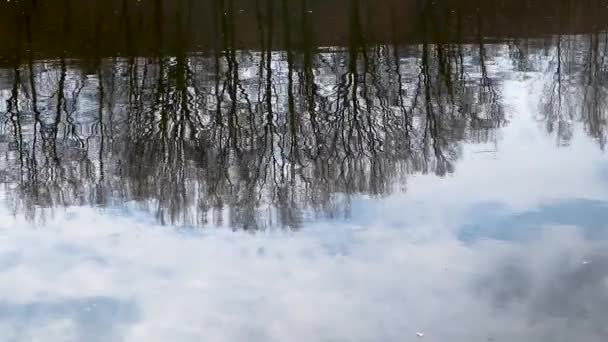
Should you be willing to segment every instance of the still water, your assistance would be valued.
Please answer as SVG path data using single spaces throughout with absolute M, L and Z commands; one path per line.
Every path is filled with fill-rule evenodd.
M 113 1 L 27 0 L 0 3 L 0 289 L 0 341 L 605 341 L 608 336 L 608 160 L 605 151 L 608 135 L 608 38 L 603 25 L 608 3 L 557 1 L 444 1 L 285 0 Z

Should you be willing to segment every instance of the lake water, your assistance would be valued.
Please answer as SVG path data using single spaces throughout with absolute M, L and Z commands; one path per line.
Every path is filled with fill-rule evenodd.
M 237 0 L 123 0 L 79 2 L 68 0 L 25 0 L 0 3 L 0 321 L 0 341 L 564 341 L 602 342 L 608 338 L 608 171 L 608 36 L 603 29 L 608 3 L 534 0 L 495 1 Z

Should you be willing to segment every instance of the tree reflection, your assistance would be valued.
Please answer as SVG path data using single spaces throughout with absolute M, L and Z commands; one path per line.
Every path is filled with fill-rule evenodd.
M 608 119 L 608 63 L 606 59 L 608 55 L 608 35 L 604 33 L 597 33 L 584 36 L 558 36 L 553 39 L 555 43 L 547 48 L 544 53 L 552 56 L 552 61 L 549 67 L 552 73 L 551 78 L 547 81 L 540 108 L 542 122 L 544 122 L 549 133 L 555 133 L 559 144 L 567 145 L 573 137 L 572 127 L 575 122 L 581 122 L 589 136 L 595 139 L 601 148 L 605 148 L 607 139 Z
M 156 55 L 151 57 L 101 58 L 37 62 L 26 56 L 17 60 L 13 69 L 1 71 L 12 81 L 11 91 L 2 95 L 7 103 L 5 124 L 1 135 L 9 147 L 2 158 L 5 180 L 16 211 L 26 211 L 34 218 L 41 209 L 79 205 L 132 209 L 138 206 L 153 212 L 161 223 L 195 226 L 220 225 L 246 229 L 258 229 L 274 225 L 296 228 L 316 216 L 335 217 L 348 215 L 353 195 L 383 196 L 406 183 L 407 176 L 414 173 L 434 173 L 441 177 L 454 171 L 462 141 L 483 142 L 494 139 L 494 130 L 505 122 L 497 84 L 486 66 L 498 53 L 484 43 L 481 32 L 475 45 L 443 41 L 428 23 L 423 23 L 423 40 L 419 45 L 371 44 L 363 23 L 365 19 L 358 0 L 349 1 L 350 21 L 348 44 L 345 48 L 315 48 L 307 1 L 302 0 L 297 11 L 284 0 L 256 0 L 260 50 L 240 50 L 236 38 L 238 9 L 231 0 L 214 1 L 216 38 L 215 49 L 195 55 L 187 53 L 186 42 L 174 42 L 180 52 L 171 57 L 165 56 L 160 31 Z M 291 33 L 290 17 L 301 17 L 301 37 Z M 283 34 L 279 40 L 274 31 L 279 28 Z

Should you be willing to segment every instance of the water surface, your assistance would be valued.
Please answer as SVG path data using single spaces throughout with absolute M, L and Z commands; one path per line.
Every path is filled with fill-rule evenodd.
M 372 1 L 255 0 L 181 1 L 29 1 L 0 3 L 0 40 L 0 284 L 0 334 L 6 341 L 286 341 L 412 341 L 604 341 L 608 335 L 603 318 L 608 312 L 608 160 L 605 154 L 608 107 L 608 38 L 601 19 L 607 8 L 604 2 L 482 1 L 385 1 L 383 7 Z

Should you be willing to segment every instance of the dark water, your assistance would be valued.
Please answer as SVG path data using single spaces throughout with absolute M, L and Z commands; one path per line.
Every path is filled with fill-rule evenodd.
M 9 341 L 29 341 L 48 334 L 49 341 L 105 341 L 290 340 L 604 341 L 608 334 L 603 322 L 608 306 L 608 257 L 605 240 L 608 235 L 608 160 L 604 154 L 608 125 L 608 36 L 604 31 L 608 1 L 360 1 L 356 0 L 76 1 L 11 1 L 0 3 L 0 179 L 0 229 L 0 279 L 13 284 L 0 287 L 13 301 L 0 297 L 0 333 L 4 326 Z M 239 231 L 290 227 L 298 232 L 272 231 L 251 237 Z M 18 291 L 15 280 L 53 284 L 45 291 L 34 285 Z M 158 225 L 190 228 L 183 235 L 158 231 Z M 339 312 L 319 314 L 314 304 L 335 306 Z M 82 289 L 64 291 L 63 281 L 81 284 Z M 192 228 L 231 228 L 218 234 Z M 60 281 L 48 278 L 65 271 Z M 20 232 L 27 226 L 44 230 Z M 19 246 L 38 246 L 26 252 Z M 187 316 L 205 322 L 201 327 Z

